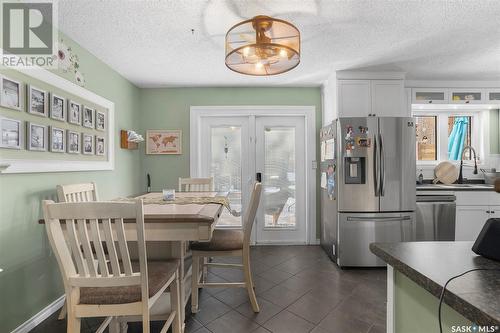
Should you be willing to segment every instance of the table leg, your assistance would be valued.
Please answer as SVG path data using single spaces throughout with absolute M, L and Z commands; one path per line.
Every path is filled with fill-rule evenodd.
M 184 332 L 185 322 L 185 306 L 184 301 L 186 296 L 185 293 L 185 258 L 186 250 L 185 252 L 186 242 L 184 241 L 173 241 L 172 243 L 171 256 L 180 260 L 180 268 L 179 283 L 180 291 L 181 311 L 181 315 L 182 329 Z

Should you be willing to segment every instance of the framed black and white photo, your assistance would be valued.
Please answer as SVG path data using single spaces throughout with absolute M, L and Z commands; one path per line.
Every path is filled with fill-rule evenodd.
M 96 136 L 95 141 L 95 154 L 100 156 L 104 156 L 106 152 L 105 147 L 105 139 L 104 137 Z
M 22 107 L 22 87 L 20 82 L 10 79 L 4 76 L 0 76 L 0 105 L 4 107 L 21 111 Z
M 84 107 L 83 110 L 83 121 L 82 123 L 84 127 L 92 128 L 96 127 L 94 125 L 95 121 L 94 117 L 95 111 L 94 109 L 88 107 Z
M 65 134 L 65 130 L 63 129 L 51 126 L 50 129 L 50 151 L 53 152 L 59 152 L 64 153 L 65 151 L 65 140 L 66 142 Z
M 80 133 L 68 130 L 67 133 L 67 152 L 72 154 L 76 154 L 80 153 Z
M 68 101 L 68 122 L 72 124 L 76 124 L 81 125 L 81 117 L 82 105 L 76 102 L 69 100 Z
M 94 153 L 94 136 L 90 134 L 83 133 L 82 135 L 82 139 L 83 145 L 82 153 L 88 155 L 93 155 Z
M 66 121 L 66 107 L 65 98 L 59 96 L 54 94 L 51 94 L 50 99 L 50 114 L 51 118 L 62 121 Z
M 74 84 L 51 71 L 43 68 L 34 70 L 18 70 L 0 71 L 0 177 L 4 174 L 61 172 L 81 172 L 111 170 L 115 170 L 115 144 L 120 140 L 116 140 L 115 111 L 115 103 L 81 86 Z M 93 135 L 92 142 L 88 137 L 86 152 L 91 154 L 84 154 L 83 133 Z M 85 124 L 89 127 L 83 127 L 83 115 L 87 108 Z
M 6 118 L 0 117 L 0 131 L 1 137 L 0 144 L 0 148 L 21 149 L 22 141 L 22 126 L 21 121 L 13 119 Z
M 106 127 L 105 124 L 105 114 L 104 112 L 96 111 L 96 117 L 95 115 L 96 121 L 96 130 L 103 131 L 104 131 Z
M 48 113 L 48 92 L 30 85 L 28 88 L 28 111 L 29 113 L 45 117 L 47 117 Z
M 27 149 L 34 151 L 47 151 L 48 139 L 47 126 L 33 123 L 28 121 L 27 126 Z

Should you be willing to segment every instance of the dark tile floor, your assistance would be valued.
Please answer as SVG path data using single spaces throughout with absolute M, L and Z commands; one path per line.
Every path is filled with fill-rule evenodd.
M 386 300 L 386 269 L 340 269 L 330 261 L 319 246 L 262 246 L 252 248 L 252 264 L 256 292 L 261 310 L 258 314 L 253 313 L 249 304 L 246 291 L 242 289 L 205 289 L 200 292 L 200 312 L 186 317 L 186 333 L 227 333 L 250 332 L 300 333 L 304 332 L 323 333 L 385 333 Z M 209 271 L 208 277 L 209 281 L 241 281 L 242 277 L 240 270 L 214 268 Z M 53 333 L 65 332 L 65 321 L 56 321 L 56 313 L 36 328 L 32 333 L 48 332 Z M 94 332 L 99 324 L 99 319 L 87 320 L 82 323 L 82 332 Z M 130 323 L 128 332 L 140 332 L 140 325 Z M 159 332 L 161 323 L 152 323 L 153 332 Z M 215 258 L 219 261 L 234 262 L 235 258 Z

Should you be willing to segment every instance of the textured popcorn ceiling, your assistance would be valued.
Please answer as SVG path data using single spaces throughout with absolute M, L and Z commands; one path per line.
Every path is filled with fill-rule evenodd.
M 409 79 L 456 80 L 500 80 L 500 0 L 435 0 L 408 1 L 402 0 L 337 1 L 333 0 L 254 0 L 249 1 L 193 0 L 118 1 L 114 0 L 60 0 L 59 5 L 59 23 L 61 30 L 131 81 L 142 87 L 177 86 L 253 86 L 288 85 L 299 86 L 320 85 L 332 71 L 359 68 L 405 70 Z M 302 51 L 301 64 L 290 72 L 272 77 L 251 77 L 233 73 L 224 66 L 224 35 L 231 26 L 240 21 L 263 13 L 290 21 L 300 29 L 302 38 Z

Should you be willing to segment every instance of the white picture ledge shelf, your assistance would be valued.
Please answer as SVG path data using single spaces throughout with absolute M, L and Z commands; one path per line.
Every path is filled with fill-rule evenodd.
M 114 132 L 115 128 L 114 121 L 114 103 L 92 92 L 69 81 L 49 71 L 42 68 L 32 68 L 28 69 L 19 69 L 18 71 L 23 74 L 30 77 L 44 82 L 47 84 L 57 88 L 107 109 L 108 113 L 107 121 L 108 121 L 106 140 L 106 161 L 74 160 L 23 159 L 2 158 L 0 153 L 0 174 L 19 173 L 67 172 L 84 171 L 91 171 L 114 170 L 114 157 L 115 153 L 114 144 Z

